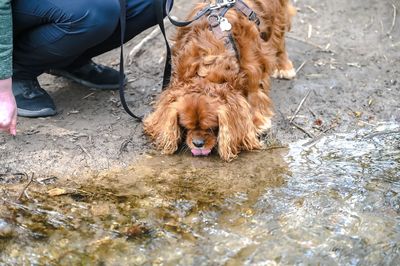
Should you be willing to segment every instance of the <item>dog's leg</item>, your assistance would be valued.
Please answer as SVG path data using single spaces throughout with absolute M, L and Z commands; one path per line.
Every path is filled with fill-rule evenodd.
M 259 135 L 265 132 L 271 128 L 271 121 L 273 114 L 271 101 L 267 95 L 261 91 L 256 92 L 249 93 L 247 100 L 251 107 L 253 123 L 256 128 L 258 136 Z
M 277 62 L 276 67 L 272 74 L 273 79 L 274 78 L 285 79 L 292 79 L 296 76 L 296 72 L 293 66 L 292 62 L 289 58 L 287 53 L 283 47 L 277 54 Z M 281 41 L 284 42 L 284 40 Z
M 291 18 L 295 15 L 296 11 L 294 7 L 287 3 L 282 9 L 283 14 L 280 18 L 281 22 L 276 24 L 272 28 L 274 32 L 274 37 L 272 41 L 276 49 L 276 65 L 274 70 L 271 76 L 275 78 L 286 79 L 292 79 L 296 76 L 296 72 L 286 50 L 285 39 L 285 33 L 290 30 Z

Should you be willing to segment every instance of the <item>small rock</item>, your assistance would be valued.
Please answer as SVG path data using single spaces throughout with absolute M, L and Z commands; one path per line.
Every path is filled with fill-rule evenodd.
M 94 216 L 106 216 L 110 214 L 110 206 L 106 204 L 101 204 L 99 205 L 95 205 L 91 207 L 91 211 Z
M 8 238 L 12 237 L 13 233 L 13 229 L 11 225 L 4 220 L 2 219 L 0 219 L 0 238 Z
M 130 226 L 126 229 L 126 236 L 129 238 L 134 238 L 142 236 L 147 234 L 151 231 L 150 230 L 146 225 L 142 224 L 134 224 Z
M 54 188 L 52 189 L 48 191 L 47 190 L 48 195 L 52 197 L 59 196 L 63 195 L 68 194 L 67 190 L 60 188 Z

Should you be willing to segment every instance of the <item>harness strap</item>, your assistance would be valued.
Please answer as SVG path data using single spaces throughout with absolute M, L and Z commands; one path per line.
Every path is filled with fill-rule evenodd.
M 238 0 L 237 2 L 236 0 L 235 8 L 242 13 L 251 21 L 256 22 L 254 23 L 258 26 L 260 25 L 260 21 L 256 14 L 247 4 L 240 0 Z
M 166 12 L 169 19 L 172 24 L 178 27 L 184 27 L 189 25 L 203 16 L 213 10 L 219 9 L 225 7 L 227 11 L 231 7 L 235 7 L 239 11 L 245 15 L 249 20 L 254 22 L 258 26 L 260 25 L 260 21 L 256 14 L 246 3 L 241 0 L 232 1 L 228 1 L 226 5 L 221 7 L 217 6 L 225 2 L 222 0 L 217 0 L 217 5 L 209 5 L 199 11 L 193 19 L 188 21 L 178 21 L 174 19 L 170 16 L 170 12 L 172 9 L 173 4 L 173 0 L 167 0 L 166 5 Z
M 221 19 L 225 19 L 227 21 L 224 23 L 229 23 L 224 17 L 224 16 L 229 9 L 231 7 L 226 7 L 219 13 L 218 14 L 217 10 L 213 10 L 208 17 L 208 22 L 213 33 L 217 39 L 223 40 L 226 48 L 234 52 L 238 61 L 240 57 L 239 52 L 237 48 L 236 43 L 231 33 L 231 30 L 223 30 L 221 27 Z

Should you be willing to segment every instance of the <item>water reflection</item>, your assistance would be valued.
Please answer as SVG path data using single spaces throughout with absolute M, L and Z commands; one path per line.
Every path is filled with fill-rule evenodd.
M 195 159 L 184 156 L 151 156 L 123 171 L 103 173 L 90 178 L 90 183 L 73 182 L 48 186 L 37 186 L 30 188 L 32 200 L 20 204 L 3 197 L 8 214 L 0 207 L 0 237 L 2 225 L 9 233 L 11 225 L 16 231 L 12 237 L 0 238 L 0 261 L 9 264 L 50 264 L 73 265 L 77 264 L 134 265 L 164 264 L 169 265 L 289 265 L 297 264 L 348 265 L 398 265 L 400 261 L 400 146 L 400 127 L 391 123 L 374 128 L 346 134 L 337 134 L 324 137 L 315 142 L 300 141 L 291 145 L 289 150 L 279 150 L 242 154 L 235 162 L 227 164 L 213 158 Z M 59 196 L 50 197 L 45 193 L 51 188 L 61 186 L 68 187 L 69 191 Z M 8 190 L 12 191 L 12 185 L 7 185 Z
M 400 187 L 400 134 L 398 126 L 388 125 L 369 131 L 361 131 L 350 134 L 338 134 L 326 137 L 314 144 L 308 145 L 304 142 L 295 143 L 291 147 L 288 157 L 293 175 L 284 189 L 278 190 L 279 194 L 266 193 L 268 203 L 273 203 L 279 197 L 286 196 L 291 204 L 282 206 L 280 202 L 272 208 L 278 209 L 285 222 L 282 226 L 281 234 L 286 236 L 290 242 L 282 243 L 290 247 L 295 247 L 281 262 L 290 264 L 296 262 L 296 256 L 303 262 L 330 264 L 357 264 L 366 265 L 389 264 L 397 265 L 400 261 L 398 244 L 400 240 L 399 221 L 399 206 L 390 202 L 398 202 Z
M 184 261 L 194 256 L 181 258 L 182 254 L 193 255 L 195 245 L 205 251 L 197 259 L 206 262 L 209 255 L 206 249 L 212 249 L 205 234 L 220 235 L 217 242 L 225 243 L 232 248 L 236 245 L 243 246 L 240 240 L 236 244 L 232 234 L 220 232 L 219 226 L 244 224 L 253 214 L 252 206 L 266 189 L 283 186 L 286 182 L 287 164 L 283 157 L 287 151 L 282 149 L 269 152 L 257 152 L 244 154 L 232 164 L 222 162 L 216 158 L 195 159 L 185 156 L 148 156 L 139 163 L 123 171 L 102 173 L 90 179 L 90 184 L 73 183 L 55 184 L 51 187 L 31 187 L 31 196 L 36 202 L 17 203 L 3 197 L 9 212 L 8 221 L 14 224 L 16 232 L 15 237 L 2 241 L 4 250 L 1 254 L 0 260 L 19 264 L 25 261 L 42 264 L 53 263 L 70 265 L 81 260 L 92 263 L 103 262 L 107 264 L 138 264 L 157 261 L 162 262 Z M 48 191 L 65 191 L 59 197 L 47 197 Z

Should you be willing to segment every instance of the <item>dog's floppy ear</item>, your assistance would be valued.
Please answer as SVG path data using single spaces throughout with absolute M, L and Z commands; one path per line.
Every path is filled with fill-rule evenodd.
M 179 96 L 178 94 L 178 90 L 168 89 L 161 94 L 159 99 L 156 104 L 154 112 L 144 119 L 144 130 L 153 140 L 157 148 L 166 154 L 173 154 L 178 148 L 181 138 L 181 130 L 178 121 L 178 117 L 177 100 Z
M 218 111 L 219 126 L 218 141 L 218 150 L 221 157 L 226 161 L 230 161 L 236 157 L 240 150 L 252 150 L 261 148 L 261 144 L 257 136 L 257 131 L 255 126 L 252 121 L 252 116 L 250 107 L 245 98 L 238 93 L 233 92 L 227 95 L 225 99 L 225 104 L 221 105 Z

